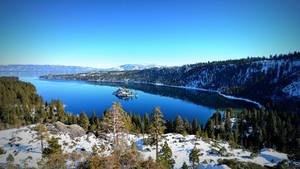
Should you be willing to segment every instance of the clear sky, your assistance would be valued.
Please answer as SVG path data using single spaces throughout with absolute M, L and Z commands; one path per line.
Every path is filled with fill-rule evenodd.
M 94 0 L 0 0 L 0 64 L 48 64 L 73 65 L 99 67 L 110 67 L 130 63 L 152 63 L 162 65 L 179 65 L 200 62 L 241 58 L 249 56 L 268 56 L 272 54 L 286 53 L 300 50 L 300 0 L 203 0 L 192 1 L 188 0 L 172 0 L 168 1 L 158 0 L 109 0 L 105 1 Z

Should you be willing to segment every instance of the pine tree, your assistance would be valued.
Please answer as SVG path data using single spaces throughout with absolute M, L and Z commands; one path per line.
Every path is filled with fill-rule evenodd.
M 169 131 L 172 132 L 176 131 L 175 130 L 174 128 L 175 128 L 174 122 L 175 123 L 173 118 L 171 118 L 169 127 L 170 127 Z
M 226 134 L 225 127 L 224 123 L 221 123 L 220 126 L 220 135 L 222 139 L 226 137 Z
M 58 138 L 52 137 L 51 139 L 47 141 L 48 143 L 48 147 L 44 149 L 43 154 L 44 157 L 46 157 L 52 154 L 58 153 L 62 153 L 61 145 L 58 142 Z
M 194 118 L 192 124 L 193 134 L 197 134 L 196 133 L 198 130 L 198 126 L 199 128 L 197 118 Z
M 182 135 L 185 137 L 188 135 L 187 131 L 185 129 Z
M 144 137 L 145 131 L 145 123 L 143 119 L 142 121 L 141 125 L 141 129 L 140 129 L 142 134 L 143 134 Z
M 100 122 L 98 117 L 96 116 L 95 111 L 94 109 L 93 112 L 92 116 L 89 120 L 90 124 L 90 130 L 93 131 L 100 130 L 101 128 Z
M 199 163 L 200 162 L 199 157 L 200 150 L 196 148 L 196 145 L 191 151 L 189 155 L 189 160 L 192 164 L 192 166 L 194 169 L 197 168 L 197 167 Z
M 102 113 L 101 118 L 101 122 L 106 119 L 104 118 L 109 114 L 109 110 L 108 109 L 104 109 L 106 110 Z
M 68 116 L 68 125 L 75 124 L 77 124 L 77 117 L 72 113 L 68 113 L 67 118 Z
M 205 131 L 203 135 L 203 140 L 207 141 L 209 139 L 208 136 L 207 131 Z
M 184 130 L 184 126 L 183 121 L 180 115 L 179 114 L 176 118 L 175 123 L 175 132 L 178 133 L 183 134 Z
M 84 113 L 86 112 L 82 112 L 80 115 L 79 120 L 78 122 L 81 127 L 86 131 L 88 130 L 89 124 L 89 120 L 86 114 Z
M 149 133 L 149 131 L 151 123 L 148 113 L 145 113 L 143 120 L 144 127 L 145 129 L 144 128 L 145 132 L 145 133 Z
M 221 114 L 219 109 L 217 109 L 215 116 L 215 125 L 221 125 Z
M 162 148 L 159 153 L 159 159 L 160 163 L 164 164 L 166 167 L 167 168 L 173 168 L 175 163 L 175 161 L 172 157 L 172 151 L 168 145 L 166 141 L 165 142 Z
M 214 139 L 215 135 L 214 130 L 215 132 L 215 128 L 214 121 L 215 120 L 209 119 L 207 122 L 205 129 L 206 133 L 207 131 L 208 137 L 209 137 L 213 139 Z
M 145 125 L 143 123 L 139 114 L 134 114 L 130 119 L 131 114 L 129 117 L 130 121 L 128 124 L 129 125 L 128 127 L 130 130 L 131 131 L 138 134 L 138 133 L 142 132 L 143 134 L 145 129 Z
M 41 123 L 45 120 L 47 116 L 46 117 L 46 112 L 42 104 L 41 103 L 38 107 L 37 113 L 35 118 L 35 122 L 37 123 Z
M 156 146 L 156 161 L 158 161 L 158 144 L 161 138 L 160 138 L 163 133 L 165 129 L 165 126 L 162 125 L 166 122 L 162 119 L 163 115 L 161 111 L 160 112 L 160 107 L 155 107 L 152 112 L 151 117 L 152 115 L 152 121 L 150 130 L 151 136 L 152 140 L 153 138 L 154 143 Z
M 197 132 L 196 130 L 196 139 L 200 139 L 201 135 L 201 128 L 199 128 Z
M 188 167 L 185 161 L 182 166 L 182 169 L 188 169 Z
M 57 113 L 58 117 L 58 120 L 62 122 L 62 123 L 66 123 L 67 122 L 67 118 L 66 114 L 64 110 L 64 106 L 62 102 L 59 100 L 54 100 Z
M 236 120 L 234 130 L 234 139 L 235 143 L 238 143 L 239 135 L 239 124 Z
M 125 115 L 126 112 L 122 109 L 121 103 L 119 103 L 113 102 L 113 105 L 110 107 L 109 112 L 106 113 L 102 118 L 102 130 L 107 133 L 111 133 L 113 134 L 111 140 L 115 143 L 114 145 L 115 147 L 113 148 L 120 148 L 120 143 L 122 142 L 123 144 L 122 140 L 118 140 L 121 138 L 118 138 L 128 132 L 128 130 L 126 127 L 128 122 L 127 121 Z M 128 118 L 130 118 L 129 115 Z
M 216 139 L 219 140 L 217 141 L 221 140 L 220 134 L 218 132 L 217 137 Z
M 225 120 L 225 128 L 226 136 L 226 140 L 232 141 L 233 139 L 232 130 L 230 118 L 227 117 Z
M 14 158 L 12 154 L 9 154 L 6 159 L 6 160 L 10 165 L 8 166 L 12 166 L 13 163 L 15 159 Z M 8 167 L 11 168 L 13 167 Z
M 165 124 L 166 128 L 166 132 L 165 130 L 166 133 L 170 133 L 174 132 L 173 127 L 174 129 L 173 125 L 174 127 L 174 123 L 173 119 L 169 120 L 166 120 L 166 126 Z
M 43 143 L 44 139 L 47 139 L 49 135 L 47 130 L 45 126 L 42 124 L 38 124 L 35 130 L 37 131 L 37 135 L 39 135 L 35 138 L 41 141 L 41 150 L 43 153 L 44 149 L 44 145 Z
M 186 117 L 184 120 L 184 126 L 185 130 L 188 134 L 192 134 L 192 126 Z

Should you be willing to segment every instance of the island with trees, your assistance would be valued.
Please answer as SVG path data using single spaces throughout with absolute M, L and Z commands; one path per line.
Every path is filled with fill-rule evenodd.
M 127 100 L 134 97 L 135 98 L 139 97 L 138 96 L 138 94 L 135 94 L 131 92 L 127 89 L 123 88 L 119 88 L 117 91 L 113 92 L 113 96 L 114 95 L 119 98 L 122 99 Z

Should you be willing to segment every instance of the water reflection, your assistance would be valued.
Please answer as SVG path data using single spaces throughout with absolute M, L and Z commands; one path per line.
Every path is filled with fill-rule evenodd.
M 166 86 L 146 84 L 134 83 L 118 83 L 88 82 L 88 83 L 96 85 L 108 86 L 117 87 L 123 87 L 129 89 L 139 90 L 147 93 L 174 98 L 193 103 L 197 105 L 201 105 L 206 107 L 210 107 L 210 108 L 223 110 L 230 107 L 230 108 L 237 109 L 250 108 L 255 107 L 255 105 L 251 103 L 246 102 L 237 100 L 233 100 L 227 99 L 219 95 L 215 92 L 208 92 L 199 90 L 179 88 Z

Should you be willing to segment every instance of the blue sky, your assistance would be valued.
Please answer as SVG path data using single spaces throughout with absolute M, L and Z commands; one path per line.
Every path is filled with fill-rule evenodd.
M 150 63 L 164 65 L 178 65 L 209 61 L 242 58 L 249 56 L 268 56 L 272 54 L 286 53 L 300 50 L 300 0 L 232 0 L 228 1 L 214 0 L 198 1 L 182 0 L 161 1 L 133 0 L 110 0 L 104 1 L 84 0 L 0 0 L 0 54 L 1 64 L 48 64 L 73 65 L 99 67 L 110 67 L 130 63 Z

